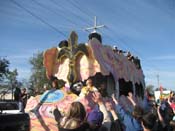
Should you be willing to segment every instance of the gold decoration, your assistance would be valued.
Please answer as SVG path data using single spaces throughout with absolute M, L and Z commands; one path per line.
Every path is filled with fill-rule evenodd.
M 69 84 L 71 84 L 77 81 L 76 63 L 77 57 L 80 55 L 87 55 L 88 57 L 88 51 L 85 44 L 78 44 L 78 36 L 75 31 L 72 31 L 68 40 L 68 47 L 63 47 L 58 54 L 58 60 L 61 61 L 61 59 L 67 57 L 65 58 L 69 58 L 69 72 L 67 78 L 69 82 Z

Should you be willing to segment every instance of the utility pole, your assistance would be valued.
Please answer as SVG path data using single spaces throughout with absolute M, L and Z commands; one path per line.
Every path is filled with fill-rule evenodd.
M 104 25 L 97 25 L 97 17 L 95 15 L 94 20 L 94 26 L 86 28 L 85 27 L 85 31 L 92 30 L 93 30 L 92 33 L 96 33 L 98 28 L 101 28 L 106 26 Z
M 158 88 L 160 88 L 159 78 L 159 74 L 156 75 L 157 79 Z

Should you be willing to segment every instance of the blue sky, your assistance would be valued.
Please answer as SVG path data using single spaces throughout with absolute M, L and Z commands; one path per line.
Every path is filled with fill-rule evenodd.
M 111 46 L 115 45 L 120 49 L 129 51 L 134 55 L 140 58 L 145 77 L 146 84 L 151 84 L 157 87 L 158 83 L 156 75 L 159 75 L 160 84 L 164 87 L 170 89 L 175 89 L 175 12 L 175 0 L 105 0 L 0 0 L 0 42 L 1 46 L 0 51 L 0 57 L 6 57 L 11 62 L 10 67 L 12 69 L 17 69 L 19 73 L 18 77 L 20 80 L 29 78 L 31 71 L 31 65 L 29 64 L 29 60 L 33 55 L 40 51 L 43 51 L 57 45 L 62 39 L 67 39 L 71 31 L 74 30 L 79 34 L 79 42 L 87 42 L 89 32 L 82 30 L 86 27 L 93 25 L 94 16 L 97 16 L 97 20 L 98 24 L 105 24 L 107 27 L 98 31 L 102 34 L 103 44 L 111 45 Z

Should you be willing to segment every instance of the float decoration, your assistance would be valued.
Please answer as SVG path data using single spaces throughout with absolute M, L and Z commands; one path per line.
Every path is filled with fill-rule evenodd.
M 133 62 L 129 61 L 126 56 L 118 54 L 114 52 L 112 47 L 104 45 L 97 39 L 93 37 L 89 39 L 88 43 L 84 43 L 78 44 L 78 37 L 76 32 L 72 31 L 68 40 L 68 44 L 64 46 L 60 47 L 54 47 L 45 51 L 44 54 L 44 60 L 43 62 L 46 69 L 46 74 L 49 79 L 53 76 L 58 78 L 58 79 L 66 82 L 65 87 L 59 90 L 50 90 L 41 95 L 36 96 L 29 99 L 26 107 L 26 112 L 30 113 L 31 125 L 31 131 L 43 131 L 48 130 L 53 131 L 57 131 L 57 124 L 54 118 L 52 111 L 56 107 L 63 113 L 67 112 L 68 107 L 73 101 L 78 100 L 82 102 L 85 107 L 87 112 L 91 111 L 94 105 L 91 94 L 83 98 L 80 98 L 76 95 L 72 93 L 67 93 L 66 87 L 68 84 L 68 88 L 73 84 L 79 81 L 85 82 L 91 76 L 96 83 L 95 87 L 99 88 L 98 87 L 100 83 L 105 82 L 109 96 L 113 93 L 119 92 L 124 87 L 120 87 L 119 80 L 123 78 L 126 82 L 131 81 L 133 85 L 137 83 L 142 85 L 144 89 L 144 77 L 142 69 L 137 69 Z M 102 79 L 97 79 L 100 73 L 100 78 L 104 78 L 103 82 Z M 127 101 L 125 101 L 125 105 L 129 105 Z

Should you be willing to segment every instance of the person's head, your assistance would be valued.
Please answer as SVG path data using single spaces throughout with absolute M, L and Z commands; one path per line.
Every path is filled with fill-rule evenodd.
M 48 90 L 48 84 L 44 84 L 43 88 L 44 88 L 45 91 Z
M 56 80 L 52 81 L 52 86 L 53 88 L 57 88 L 58 86 L 58 84 Z
M 113 46 L 113 51 L 115 52 L 119 51 L 118 50 L 117 46 Z
M 136 105 L 134 108 L 133 113 L 132 111 L 132 115 L 135 119 L 140 120 L 141 120 L 143 113 L 144 113 L 142 108 L 141 107 Z
M 88 86 L 92 86 L 93 84 L 93 82 L 91 78 L 89 78 L 88 80 L 87 78 L 86 85 Z
M 98 89 L 102 96 L 105 97 L 109 94 L 107 94 L 107 89 L 105 83 L 101 83 Z
M 86 116 L 86 111 L 83 104 L 80 102 L 72 102 L 70 106 L 68 111 L 67 116 L 68 120 L 70 118 L 75 118 L 81 120 L 79 121 L 84 121 L 84 120 Z
M 96 107 L 90 112 L 89 113 L 87 117 L 87 121 L 90 125 L 91 129 L 97 129 L 101 127 L 104 117 L 102 112 L 100 111 L 98 107 Z
M 105 83 L 101 83 L 100 86 L 101 89 L 106 89 Z
M 60 127 L 67 129 L 74 129 L 78 128 L 81 124 L 82 123 L 84 122 L 86 115 L 86 111 L 82 103 L 78 102 L 72 102 L 70 106 L 68 112 L 64 118 L 66 119 L 62 119 L 59 124 L 60 124 Z
M 144 129 L 145 130 L 151 130 L 149 131 L 153 130 L 153 129 L 156 124 L 157 117 L 151 112 L 146 113 L 148 114 L 143 115 L 141 122 L 142 122 L 142 126 Z
M 170 126 L 174 129 L 175 129 L 175 120 L 171 120 L 170 122 Z
M 172 109 L 170 105 L 165 101 L 161 103 L 159 111 L 161 115 L 162 116 L 165 123 L 168 124 L 172 119 L 174 114 Z
M 70 88 L 72 92 L 76 94 L 77 95 L 79 95 L 81 91 L 82 87 L 83 89 L 83 84 L 80 80 L 79 82 L 73 83 Z
M 22 88 L 22 93 L 26 93 L 26 88 Z
M 57 77 L 56 77 L 52 75 L 50 78 L 51 84 L 51 85 L 53 88 L 57 88 L 58 86 L 58 81 Z
M 131 52 L 129 50 L 127 53 L 127 57 L 131 56 Z
M 58 81 L 57 77 L 53 76 L 51 78 L 51 84 L 53 88 L 57 88 L 58 86 Z

